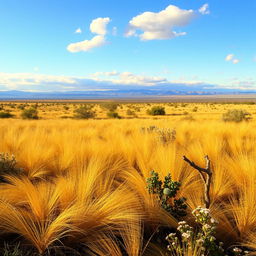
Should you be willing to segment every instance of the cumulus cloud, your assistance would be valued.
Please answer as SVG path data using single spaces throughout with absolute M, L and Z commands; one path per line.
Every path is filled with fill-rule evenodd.
M 104 18 L 99 18 L 95 19 L 91 22 L 90 27 L 91 32 L 99 35 L 106 35 L 107 31 L 107 26 L 110 21 L 110 18 L 108 17 Z
M 235 58 L 234 59 L 235 55 L 233 54 L 228 54 L 225 59 L 226 61 L 231 62 L 234 64 L 237 64 L 241 61 L 239 59 Z
M 79 34 L 83 33 L 82 32 L 81 28 L 77 28 L 75 32 L 75 33 Z
M 90 27 L 91 32 L 97 34 L 96 36 L 89 40 L 79 41 L 81 42 L 72 43 L 67 46 L 67 50 L 72 53 L 84 51 L 89 51 L 94 48 L 99 47 L 100 47 L 106 44 L 106 39 L 105 35 L 107 34 L 107 26 L 110 21 L 110 18 L 106 17 L 107 18 L 99 18 L 95 19 L 91 22 Z M 80 28 L 79 27 L 76 31 L 77 34 L 78 33 L 82 33 Z M 81 31 L 80 32 L 77 32 L 77 31 Z
M 125 34 L 126 37 L 135 36 L 139 36 L 141 40 L 170 39 L 175 37 L 182 36 L 186 35 L 186 32 L 178 32 L 173 29 L 176 27 L 182 27 L 188 25 L 193 19 L 196 15 L 195 11 L 191 10 L 185 10 L 173 5 L 169 5 L 167 8 L 159 12 L 145 12 L 139 15 L 132 18 L 129 22 L 128 28 Z M 141 31 L 143 33 L 137 34 L 137 30 Z
M 106 42 L 105 37 L 101 35 L 97 35 L 90 40 L 85 40 L 80 42 L 74 43 L 69 44 L 67 48 L 67 50 L 73 53 L 78 52 L 84 51 L 88 51 L 94 48 L 102 46 L 106 44 Z
M 205 4 L 199 8 L 198 12 L 199 10 L 199 14 L 200 12 L 203 16 L 204 15 L 210 14 L 209 5 L 207 2 L 206 4 Z

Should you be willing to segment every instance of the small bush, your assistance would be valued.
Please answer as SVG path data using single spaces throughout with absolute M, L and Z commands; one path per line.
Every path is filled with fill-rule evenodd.
M 198 111 L 198 107 L 194 107 L 192 110 L 192 112 L 197 112 Z
M 87 105 L 85 105 L 80 107 L 75 110 L 74 111 L 74 117 L 80 119 L 85 119 L 94 118 L 96 115 L 95 111 L 92 110 L 93 106 Z
M 10 118 L 14 116 L 9 112 L 1 111 L 0 114 L 0 118 Z
M 147 114 L 152 115 L 165 115 L 165 108 L 160 106 L 156 106 L 152 107 L 153 108 L 147 110 Z
M 30 108 L 28 109 L 24 109 L 21 114 L 21 117 L 24 119 L 36 119 L 40 118 L 38 116 L 38 111 L 34 108 Z
M 114 111 L 118 108 L 119 104 L 112 102 L 105 102 L 107 103 L 102 103 L 101 106 L 102 108 L 108 110 L 110 112 L 116 112 Z
M 25 108 L 26 107 L 22 104 L 17 107 L 17 108 L 21 110 L 24 110 Z
M 126 114 L 130 116 L 135 116 L 135 112 L 129 109 L 127 109 Z
M 232 109 L 234 110 L 229 110 L 225 113 L 224 113 L 222 117 L 223 121 L 228 122 L 234 122 L 249 121 L 247 120 L 251 119 L 251 114 L 246 111 L 237 109 Z
M 151 177 L 147 178 L 146 183 L 147 181 L 147 188 L 149 193 L 151 194 L 155 194 L 157 197 L 163 209 L 164 209 L 176 218 L 180 218 L 181 217 L 186 216 L 186 210 L 187 206 L 185 203 L 186 199 L 184 197 L 178 198 L 176 198 L 178 192 L 181 186 L 181 182 L 173 181 L 171 176 L 170 173 L 166 176 L 164 177 L 164 181 L 163 181 L 159 179 L 159 175 L 156 171 L 151 171 Z
M 121 118 L 117 112 L 113 112 L 111 111 L 107 113 L 107 117 L 112 118 L 120 119 Z
M 6 181 L 5 178 L 6 175 L 19 175 L 22 173 L 22 169 L 18 168 L 17 166 L 17 162 L 14 156 L 12 155 L 11 157 L 9 154 L 5 153 L 0 153 L 0 182 L 4 182 Z

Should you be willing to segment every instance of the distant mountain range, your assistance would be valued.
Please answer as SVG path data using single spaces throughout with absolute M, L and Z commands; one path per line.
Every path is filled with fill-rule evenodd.
M 242 91 L 227 89 L 211 89 L 197 90 L 197 88 L 193 88 L 193 90 L 187 90 L 187 88 L 176 90 L 170 90 L 170 88 L 156 87 L 152 86 L 151 88 L 130 88 L 132 87 L 121 89 L 112 89 L 104 91 L 95 89 L 96 90 L 84 91 L 46 92 L 42 92 L 20 91 L 16 90 L 4 91 L 0 91 L 0 100 L 9 100 L 42 99 L 104 99 L 127 98 L 149 98 L 165 96 L 186 95 L 224 95 L 233 94 L 231 95 L 255 94 L 255 91 Z

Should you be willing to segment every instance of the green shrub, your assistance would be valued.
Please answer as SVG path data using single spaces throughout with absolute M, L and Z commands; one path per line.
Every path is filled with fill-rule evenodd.
M 187 206 L 185 203 L 186 199 L 183 197 L 180 198 L 176 198 L 177 192 L 179 191 L 181 184 L 180 182 L 174 181 L 172 179 L 170 173 L 166 176 L 165 175 L 164 181 L 159 180 L 159 175 L 156 171 L 151 171 L 151 177 L 148 178 L 146 182 L 147 182 L 147 188 L 149 193 L 157 195 L 159 201 L 163 209 L 164 209 L 168 212 L 173 216 L 177 218 L 182 217 L 186 215 L 186 210 Z
M 112 118 L 120 119 L 121 118 L 117 112 L 113 112 L 111 111 L 107 113 L 107 117 Z
M 21 117 L 24 119 L 36 119 L 40 118 L 38 116 L 38 111 L 34 108 L 30 107 L 32 108 L 26 109 L 24 109 L 21 114 Z
M 0 118 L 10 118 L 14 116 L 9 112 L 1 111 L 0 114 Z
M 160 106 L 153 106 L 152 108 L 147 110 L 147 114 L 152 115 L 165 115 L 165 108 Z
M 246 111 L 237 109 L 232 109 L 234 110 L 229 110 L 225 113 L 224 113 L 222 117 L 223 121 L 228 122 L 234 122 L 249 121 L 247 120 L 251 119 L 251 114 Z
M 92 110 L 93 106 L 89 105 L 83 105 L 85 106 L 80 106 L 80 107 L 74 110 L 74 117 L 80 119 L 85 119 L 94 118 L 96 115 L 95 111 Z

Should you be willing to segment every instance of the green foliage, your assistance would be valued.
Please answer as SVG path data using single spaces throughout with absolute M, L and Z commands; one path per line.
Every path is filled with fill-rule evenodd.
M 74 117 L 80 119 L 85 119 L 94 118 L 96 115 L 95 111 L 92 110 L 93 106 L 91 105 L 84 105 L 74 110 Z
M 21 114 L 21 117 L 24 119 L 36 119 L 40 118 L 38 116 L 38 111 L 34 108 L 30 107 L 32 108 L 26 109 L 24 109 Z
M 228 122 L 236 122 L 247 121 L 251 119 L 251 114 L 246 111 L 237 109 L 232 109 L 234 110 L 229 110 L 225 113 L 224 113 L 222 117 L 223 121 Z
M 152 108 L 147 110 L 147 114 L 152 115 L 165 115 L 165 108 L 160 106 L 153 106 Z
M 181 217 L 186 215 L 186 210 L 187 206 L 185 203 L 186 199 L 184 197 L 180 198 L 176 198 L 177 193 L 180 189 L 181 183 L 176 181 L 173 181 L 170 174 L 166 175 L 163 181 L 159 179 L 159 175 L 157 172 L 153 171 L 151 173 L 151 178 L 150 176 L 147 180 L 147 188 L 149 193 L 157 195 L 159 201 L 162 207 L 173 216 L 177 218 Z
M 17 166 L 17 162 L 14 156 L 13 155 L 11 156 L 7 153 L 0 153 L 0 182 L 6 182 L 5 177 L 7 175 L 15 175 L 13 176 L 19 175 L 22 173 L 22 169 L 18 168 Z
M 10 118 L 14 116 L 9 112 L 5 111 L 1 111 L 0 114 L 0 118 Z
M 117 112 L 114 112 L 110 111 L 107 113 L 107 117 L 112 118 L 120 119 L 121 118 Z

